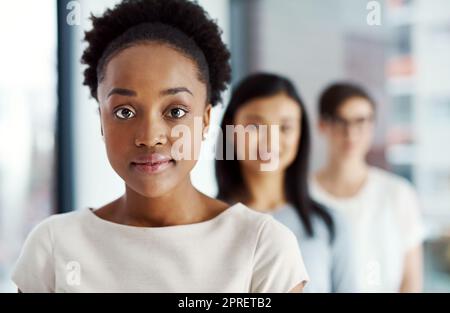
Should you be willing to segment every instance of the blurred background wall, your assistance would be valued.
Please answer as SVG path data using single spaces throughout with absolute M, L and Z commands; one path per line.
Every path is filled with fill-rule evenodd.
M 450 291 L 450 146 L 450 0 L 394 0 L 376 1 L 381 7 L 381 25 L 367 25 L 368 1 L 362 0 L 201 0 L 200 2 L 223 30 L 223 37 L 232 52 L 233 83 L 255 71 L 273 71 L 290 77 L 299 88 L 315 127 L 317 98 L 323 87 L 336 80 L 351 80 L 365 85 L 378 102 L 379 110 L 375 143 L 370 156 L 371 163 L 408 178 L 418 190 L 427 227 L 425 291 Z M 79 62 L 84 47 L 83 32 L 91 26 L 88 18 L 91 13 L 99 14 L 119 0 L 83 0 L 73 1 L 39 0 L 7 0 L 0 2 L 0 38 L 4 44 L 0 52 L 0 152 L 0 291 L 15 291 L 9 279 L 11 268 L 30 229 L 48 215 L 89 207 L 98 207 L 121 195 L 125 189 L 123 183 L 110 167 L 101 137 L 97 103 L 89 97 L 88 89 L 82 85 L 82 66 Z M 213 161 L 206 159 L 216 140 L 211 133 L 201 153 L 205 158 L 200 161 L 192 174 L 194 185 L 213 197 L 216 192 Z M 324 144 L 314 128 L 313 170 L 324 162 Z M 219 123 L 224 105 L 214 109 L 212 122 Z M 73 12 L 80 14 L 69 23 L 66 17 Z

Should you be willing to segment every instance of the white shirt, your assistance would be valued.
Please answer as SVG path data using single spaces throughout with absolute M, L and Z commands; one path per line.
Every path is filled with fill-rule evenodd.
M 229 208 L 211 220 L 194 224 L 164 227 L 137 227 L 118 224 L 104 220 L 88 209 L 50 217 L 35 228 L 27 239 L 13 274 L 13 280 L 22 292 L 212 292 L 287 292 L 308 279 L 296 238 L 292 232 L 269 215 L 256 212 L 239 203 Z
M 355 259 L 355 269 L 357 273 L 357 283 L 361 292 L 398 292 L 401 285 L 405 255 L 410 249 L 421 244 L 423 240 L 424 234 L 418 200 L 412 187 L 405 179 L 376 168 L 370 168 L 367 182 L 356 196 L 348 198 L 337 198 L 326 192 L 315 179 L 311 178 L 310 184 L 311 194 L 314 199 L 330 208 L 337 210 L 347 217 L 351 226 L 351 232 L 354 239 Z

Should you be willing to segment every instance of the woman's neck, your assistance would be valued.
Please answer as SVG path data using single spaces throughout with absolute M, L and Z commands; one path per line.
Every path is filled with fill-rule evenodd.
M 334 158 L 329 160 L 327 164 L 323 169 L 319 171 L 316 177 L 320 185 L 329 193 L 337 197 L 351 197 L 357 194 L 362 188 L 366 182 L 368 175 L 369 167 L 363 159 L 346 159 L 342 160 Z
M 243 200 L 244 204 L 258 211 L 265 212 L 270 212 L 280 206 L 285 204 L 286 200 L 284 188 L 284 174 L 279 172 L 273 173 L 260 173 L 246 172 L 243 168 L 243 178 L 249 192 L 248 198 Z
M 201 222 L 208 219 L 216 213 L 207 203 L 207 197 L 195 189 L 192 185 L 189 179 L 168 193 L 156 198 L 151 198 L 143 196 L 126 185 L 126 193 L 112 204 L 113 208 L 109 209 L 110 214 L 109 218 L 118 223 L 128 225 L 142 227 L 161 227 L 191 224 Z

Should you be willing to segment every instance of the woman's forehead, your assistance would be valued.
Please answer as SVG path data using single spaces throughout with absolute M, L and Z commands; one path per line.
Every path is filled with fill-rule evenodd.
M 113 88 L 119 88 L 128 89 L 136 91 L 153 89 L 154 92 L 159 92 L 172 88 L 179 88 L 183 87 L 195 92 L 207 87 L 199 80 L 197 68 L 193 61 L 174 49 L 166 45 L 158 44 L 141 44 L 126 49 L 120 52 L 109 61 L 106 67 L 104 79 L 101 84 L 108 93 Z
M 366 99 L 361 97 L 354 97 L 347 100 L 339 106 L 337 111 L 337 115 L 342 118 L 352 118 L 365 117 L 374 113 L 373 107 L 370 102 Z
M 301 110 L 300 106 L 296 101 L 285 95 L 282 94 L 273 96 L 254 99 L 248 102 L 239 109 L 238 114 L 247 119 L 264 120 L 276 120 L 281 121 L 298 120 L 301 116 Z

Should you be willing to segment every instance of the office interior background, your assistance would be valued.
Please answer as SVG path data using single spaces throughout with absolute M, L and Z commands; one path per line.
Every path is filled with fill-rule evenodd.
M 315 127 L 317 119 L 316 109 L 319 92 L 329 83 L 342 79 L 360 82 L 373 94 L 379 106 L 375 143 L 369 158 L 371 163 L 408 178 L 417 189 L 426 226 L 424 292 L 450 292 L 450 0 L 393 0 L 377 1 L 381 6 L 381 25 L 368 25 L 367 0 L 202 0 L 198 2 L 219 22 L 231 51 L 234 83 L 248 74 L 258 71 L 272 71 L 291 77 L 298 87 L 313 121 L 313 140 L 312 171 L 323 163 L 324 145 Z M 51 214 L 91 207 L 99 207 L 124 193 L 124 184 L 109 166 L 101 136 L 96 102 L 89 97 L 88 89 L 82 85 L 82 66 L 79 61 L 85 45 L 82 41 L 84 31 L 89 28 L 89 13 L 99 14 L 119 0 L 80 0 L 76 1 L 54 0 L 0 0 L 0 133 L 0 292 L 15 292 L 15 287 L 10 280 L 10 273 L 24 240 L 32 227 Z M 216 188 L 212 161 L 200 160 L 192 175 L 194 185 L 208 195 L 215 196 Z M 224 107 L 214 108 L 213 122 L 219 123 Z M 213 145 L 215 138 L 210 136 L 202 148 L 206 154 Z M 79 12 L 77 16 L 67 19 L 70 12 Z

